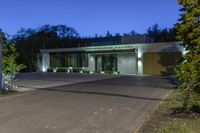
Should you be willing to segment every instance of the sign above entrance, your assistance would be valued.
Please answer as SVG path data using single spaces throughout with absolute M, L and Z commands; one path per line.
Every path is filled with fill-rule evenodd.
M 128 44 L 124 45 L 117 45 L 101 46 L 94 46 L 84 47 L 72 48 L 68 48 L 52 49 L 42 49 L 41 52 L 44 53 L 49 53 L 64 52 L 83 52 L 81 51 L 86 52 L 91 52 L 106 51 L 113 51 L 128 50 L 136 50 L 134 49 L 138 46 L 135 44 Z
M 126 50 L 135 49 L 136 47 L 137 46 L 133 45 L 129 44 L 131 45 L 118 45 L 104 46 L 98 46 L 88 47 L 84 47 L 85 52 L 86 51 L 91 51 L 89 52 L 94 51 L 105 51 L 120 50 Z

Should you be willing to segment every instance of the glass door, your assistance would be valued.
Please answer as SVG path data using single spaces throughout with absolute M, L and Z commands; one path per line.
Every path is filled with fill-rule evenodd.
M 96 66 L 96 71 L 100 72 L 101 71 L 110 72 L 117 71 L 117 55 L 113 55 L 109 54 L 107 55 L 96 55 L 95 60 L 96 64 L 95 62 Z

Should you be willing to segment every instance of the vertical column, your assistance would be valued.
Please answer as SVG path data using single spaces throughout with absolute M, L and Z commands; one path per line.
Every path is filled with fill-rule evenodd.
M 97 71 L 101 72 L 102 70 L 102 56 L 97 56 L 97 60 L 96 58 L 97 62 L 96 60 L 97 66 L 96 64 L 97 67 L 97 69 L 96 67 Z
M 143 50 L 140 48 L 138 48 L 137 53 L 137 65 L 138 73 L 139 75 L 143 75 Z
M 94 71 L 95 71 L 95 55 L 89 54 L 88 57 L 88 64 L 89 70 Z
M 43 72 L 47 72 L 47 70 L 50 66 L 50 57 L 49 53 L 42 53 L 42 70 Z

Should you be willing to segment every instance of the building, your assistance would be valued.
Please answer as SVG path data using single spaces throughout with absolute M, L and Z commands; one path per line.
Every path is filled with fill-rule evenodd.
M 40 54 L 38 56 L 38 65 L 39 71 L 44 71 L 44 72 L 52 70 L 54 72 L 62 70 L 58 68 L 62 68 L 68 72 L 77 71 L 75 72 L 106 73 L 132 74 L 149 75 L 160 75 L 173 74 L 174 70 L 173 69 L 177 62 L 182 56 L 185 52 L 184 48 L 179 44 L 182 42 L 171 42 L 155 43 L 151 43 L 149 38 L 145 36 L 127 36 L 125 37 L 119 37 L 113 38 L 109 40 L 105 38 L 88 40 L 88 46 L 68 48 L 52 49 L 42 49 Z

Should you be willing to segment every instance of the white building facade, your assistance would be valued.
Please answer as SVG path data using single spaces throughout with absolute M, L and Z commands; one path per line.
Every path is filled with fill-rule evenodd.
M 125 74 L 154 75 L 158 75 L 167 74 L 168 69 L 175 66 L 177 60 L 179 60 L 186 50 L 181 46 L 181 42 L 168 42 L 166 43 L 146 43 L 130 44 L 126 44 L 103 46 L 98 46 L 82 47 L 72 48 L 50 49 L 42 49 L 40 54 L 38 56 L 38 71 L 47 72 L 50 68 L 53 69 L 64 68 L 73 70 L 78 68 L 80 72 L 86 71 L 92 73 L 114 73 Z M 67 72 L 72 72 L 71 70 Z M 56 70 L 53 71 L 56 72 Z

